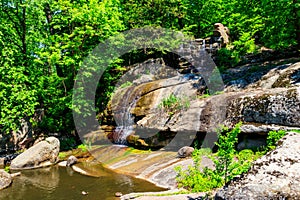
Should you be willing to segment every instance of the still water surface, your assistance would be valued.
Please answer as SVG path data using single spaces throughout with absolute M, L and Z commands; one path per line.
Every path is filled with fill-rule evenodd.
M 133 178 L 125 175 L 115 173 L 100 166 L 91 170 L 97 171 L 95 174 L 100 177 L 91 177 L 83 175 L 73 171 L 72 169 L 58 166 L 52 166 L 54 167 L 39 169 L 21 171 L 21 176 L 16 177 L 12 185 L 8 188 L 0 191 L 0 200 L 109 200 L 120 199 L 113 196 L 116 192 L 120 192 L 124 194 L 132 192 L 161 191 L 164 189 L 159 188 L 152 184 L 142 180 Z M 82 191 L 88 192 L 88 195 L 82 195 Z

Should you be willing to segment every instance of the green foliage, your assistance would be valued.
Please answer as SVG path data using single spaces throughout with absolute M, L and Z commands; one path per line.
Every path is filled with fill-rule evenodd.
M 215 155 L 211 154 L 203 153 L 203 151 L 195 150 L 193 154 L 194 166 L 189 166 L 188 170 L 182 170 L 182 168 L 178 167 L 175 169 L 178 173 L 177 180 L 179 187 L 184 187 L 194 192 L 209 191 L 215 188 L 219 188 L 236 176 L 245 172 L 249 169 L 252 161 L 258 158 L 262 154 L 258 153 L 254 153 L 252 150 L 248 150 L 248 149 L 238 152 L 234 149 L 237 142 L 237 137 L 240 132 L 241 123 L 238 123 L 233 129 L 229 131 L 227 127 L 223 127 L 222 132 L 226 131 L 226 134 L 219 134 L 219 139 L 217 143 L 218 149 L 217 153 Z M 200 170 L 200 166 L 203 155 L 210 157 L 213 161 L 215 165 L 215 169 L 203 168 L 205 169 Z
M 224 69 L 235 66 L 239 61 L 240 59 L 234 55 L 233 51 L 227 48 L 221 48 L 217 53 L 217 57 L 216 64 L 217 64 L 219 68 Z
M 5 166 L 4 170 L 9 173 L 10 173 L 10 166 Z
M 222 185 L 221 177 L 218 177 L 214 175 L 216 174 L 211 174 L 211 170 L 204 168 L 201 172 L 200 166 L 202 159 L 202 158 L 205 154 L 207 156 L 211 154 L 209 151 L 200 149 L 195 149 L 192 156 L 194 163 L 194 165 L 189 167 L 187 170 L 184 170 L 179 166 L 176 167 L 175 170 L 178 174 L 176 179 L 178 183 L 178 187 L 183 187 L 192 191 L 193 192 L 205 191 L 209 191 L 213 188 L 218 187 Z
M 84 144 L 80 144 L 77 148 L 82 150 L 82 152 L 87 152 L 88 151 L 88 147 Z
M 183 109 L 188 109 L 190 106 L 190 102 L 188 98 L 186 97 L 181 97 L 183 98 L 178 97 L 173 94 L 171 94 L 167 97 L 162 99 L 162 101 L 159 105 L 159 109 L 160 108 L 164 110 L 171 116 Z
M 223 127 L 219 135 L 218 142 L 215 144 L 218 146 L 218 150 L 216 154 L 212 154 L 208 152 L 204 153 L 204 151 L 196 150 L 194 151 L 193 156 L 194 165 L 189 167 L 187 170 L 182 170 L 182 168 L 178 167 L 175 169 L 178 173 L 177 178 L 178 186 L 183 187 L 190 190 L 194 192 L 211 191 L 212 189 L 221 187 L 236 176 L 241 174 L 247 172 L 251 166 L 252 161 L 256 160 L 263 155 L 268 151 L 274 149 L 276 144 L 278 140 L 284 136 L 286 132 L 281 130 L 277 131 L 270 131 L 268 135 L 267 142 L 267 146 L 266 150 L 254 152 L 250 149 L 245 149 L 239 152 L 235 151 L 235 146 L 237 142 L 237 137 L 240 132 L 241 123 L 238 123 L 233 129 L 229 131 L 227 127 Z M 214 169 L 205 168 L 201 170 L 200 166 L 202 158 L 205 155 L 212 159 L 215 165 Z
M 267 146 L 266 148 L 268 151 L 276 148 L 276 144 L 278 141 L 279 140 L 286 135 L 286 132 L 284 130 L 281 130 L 277 131 L 271 131 L 268 133 L 267 142 Z
M 300 133 L 300 130 L 290 130 L 293 132 Z
M 229 132 L 227 127 L 223 127 L 223 131 L 227 131 L 224 135 L 220 134 L 219 135 L 218 141 L 216 144 L 218 148 L 217 157 L 218 158 L 214 160 L 214 162 L 216 166 L 216 173 L 220 175 L 224 178 L 225 183 L 226 183 L 233 178 L 236 174 L 234 173 L 234 169 L 236 168 L 238 164 L 234 161 L 234 155 L 236 154 L 235 145 L 236 145 L 238 141 L 238 137 L 237 137 L 240 132 L 240 129 L 241 123 L 239 123 L 230 131 Z
M 205 94 L 199 96 L 197 97 L 201 99 L 211 97 L 211 95 L 207 92 L 208 93 L 203 93 Z
M 68 155 L 64 152 L 59 152 L 59 155 L 58 156 L 60 160 L 64 160 L 67 156 Z
M 192 37 L 199 37 L 203 38 L 212 34 L 213 24 L 217 22 L 221 22 L 230 29 L 230 38 L 232 43 L 225 49 L 219 50 L 219 66 L 234 66 L 244 54 L 256 52 L 258 45 L 279 49 L 300 43 L 299 29 L 300 21 L 299 2 L 292 0 L 281 0 L 275 1 L 267 0 L 259 1 L 237 0 L 155 0 L 151 1 L 143 0 L 99 0 L 75 1 L 67 0 L 63 1 L 41 0 L 24 1 L 16 0 L 0 1 L 0 131 L 8 133 L 19 128 L 22 119 L 32 123 L 35 129 L 44 133 L 59 132 L 74 136 L 74 127 L 72 115 L 72 111 L 88 113 L 92 109 L 97 112 L 103 111 L 114 90 L 114 86 L 127 69 L 123 67 L 125 63 L 129 65 L 165 51 L 165 49 L 152 50 L 144 49 L 136 49 L 119 59 L 99 61 L 100 67 L 110 63 L 99 82 L 96 94 L 96 109 L 92 108 L 81 109 L 73 106 L 72 101 L 73 87 L 76 75 L 84 60 L 97 45 L 122 31 L 146 26 L 153 27 L 162 27 L 187 33 Z M 180 109 L 189 107 L 189 101 L 175 97 L 171 97 L 161 105 L 171 116 Z M 124 38 L 118 38 L 112 43 L 121 46 L 125 43 Z M 94 68 L 84 75 L 85 80 L 92 79 Z M 167 37 L 162 37 L 155 44 L 170 42 Z M 42 112 L 43 116 L 37 117 L 38 110 Z M 88 104 L 82 101 L 80 105 Z M 115 51 L 111 49 L 112 56 Z M 134 41 L 142 43 L 146 41 Z M 211 82 L 216 80 L 212 77 Z
M 119 88 L 125 88 L 130 86 L 134 83 L 127 81 L 119 86 L 121 87 Z
M 53 132 L 66 132 L 67 135 L 74 131 L 74 127 L 71 110 L 72 90 L 76 73 L 82 63 L 84 57 L 100 42 L 124 29 L 120 19 L 119 4 L 118 0 L 108 0 L 100 1 L 96 0 L 82 1 L 55 1 L 49 0 L 35 1 L 18 1 L 11 0 L 0 2 L 0 97 L 0 124 L 1 132 L 10 132 L 19 128 L 20 120 L 24 119 L 33 123 L 38 130 L 46 133 Z M 43 115 L 41 121 L 36 121 L 35 117 L 35 113 L 38 109 L 42 111 Z M 111 65 L 114 69 L 117 66 Z
M 64 139 L 61 139 L 60 142 L 60 149 L 63 150 L 69 150 L 75 147 L 76 146 L 76 142 L 74 138 L 72 137 L 68 137 Z
M 91 142 L 84 141 L 83 144 L 78 145 L 77 147 L 79 150 L 80 148 L 82 152 L 87 152 L 90 148 L 91 150 Z

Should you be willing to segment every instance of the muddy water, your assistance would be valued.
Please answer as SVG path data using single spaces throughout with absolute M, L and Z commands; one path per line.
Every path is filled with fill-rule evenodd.
M 0 200 L 80 200 L 82 199 L 87 200 L 108 199 L 106 200 L 119 199 L 114 196 L 116 192 L 120 192 L 124 194 L 132 192 L 155 191 L 161 191 L 164 189 L 159 188 L 152 184 L 142 180 L 133 178 L 125 175 L 115 173 L 100 166 L 93 170 L 97 171 L 96 176 L 98 177 L 91 177 L 79 174 L 80 173 L 75 172 L 69 168 L 56 166 L 48 168 L 22 171 L 21 176 L 16 177 L 12 185 L 8 188 L 0 191 Z M 83 191 L 89 193 L 86 195 L 81 194 Z

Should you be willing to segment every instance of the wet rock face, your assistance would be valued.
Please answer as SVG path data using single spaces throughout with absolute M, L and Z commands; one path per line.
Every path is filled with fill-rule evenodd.
M 277 148 L 254 162 L 252 168 L 243 177 L 233 181 L 227 186 L 218 191 L 216 195 L 216 199 L 224 199 L 228 200 L 233 199 L 272 199 L 299 199 L 300 195 L 300 174 L 298 173 L 300 168 L 300 134 L 298 133 L 290 132 L 278 142 Z
M 60 149 L 60 143 L 58 139 L 54 137 L 49 137 L 45 139 L 47 140 L 42 141 L 31 147 L 27 150 L 12 160 L 10 168 L 13 169 L 26 169 L 43 167 L 51 165 L 57 162 L 58 158 L 58 154 Z
M 8 187 L 12 182 L 12 178 L 10 174 L 5 171 L 1 169 L 0 172 L 0 190 L 1 190 Z

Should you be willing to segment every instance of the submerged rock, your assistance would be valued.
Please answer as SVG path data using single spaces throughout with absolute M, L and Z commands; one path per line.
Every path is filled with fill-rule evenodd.
M 58 139 L 54 137 L 49 137 L 42 141 L 31 147 L 27 150 L 12 160 L 10 168 L 13 169 L 27 169 L 43 167 L 51 165 L 57 162 L 58 160 L 58 155 L 60 148 L 60 143 Z
M 217 192 L 216 199 L 236 200 L 241 199 L 282 199 L 300 199 L 300 175 L 299 171 L 300 167 L 300 134 L 292 132 L 290 132 L 278 142 L 277 148 L 254 162 L 252 168 L 242 177 L 232 182 Z
M 1 190 L 8 187 L 12 182 L 12 178 L 10 174 L 5 171 L 6 170 L 1 169 L 0 172 L 0 190 Z

